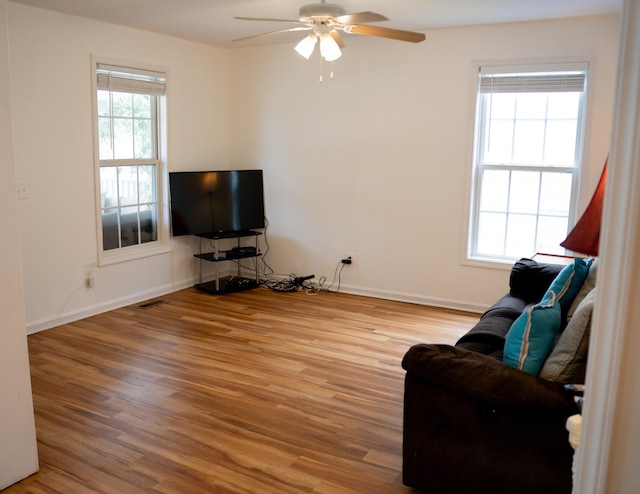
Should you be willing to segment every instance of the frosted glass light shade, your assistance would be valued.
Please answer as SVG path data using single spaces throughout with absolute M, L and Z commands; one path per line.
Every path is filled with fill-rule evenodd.
M 337 43 L 333 38 L 330 33 L 323 33 L 320 38 L 320 48 L 321 54 L 324 59 L 329 62 L 336 60 L 341 57 L 341 52 L 340 48 Z
M 311 33 L 300 41 L 296 46 L 295 49 L 300 55 L 307 59 L 309 59 L 314 50 L 315 46 L 317 42 L 317 38 L 315 34 Z

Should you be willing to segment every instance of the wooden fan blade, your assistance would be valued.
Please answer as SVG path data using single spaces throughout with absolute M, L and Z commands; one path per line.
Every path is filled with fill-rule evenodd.
M 333 30 L 331 33 L 332 38 L 335 40 L 340 49 L 344 48 L 344 46 L 345 46 L 341 36 L 340 35 L 337 31 Z
M 388 28 L 363 25 L 352 25 L 347 32 L 357 34 L 387 38 L 403 41 L 418 43 L 424 41 L 426 37 L 423 33 L 414 32 Z
M 233 18 L 240 20 L 261 21 L 283 22 L 301 23 L 300 22 L 299 20 L 286 19 L 272 18 L 266 18 L 244 17 L 237 17 L 239 16 Z
M 386 21 L 390 19 L 380 14 L 375 13 L 366 11 L 358 13 L 348 14 L 336 17 L 332 20 L 340 24 L 349 25 L 365 23 L 373 22 Z
M 250 39 L 277 34 L 289 32 L 311 30 L 311 27 L 307 26 L 296 27 L 292 28 L 269 32 L 244 37 L 232 40 L 232 42 L 248 40 Z

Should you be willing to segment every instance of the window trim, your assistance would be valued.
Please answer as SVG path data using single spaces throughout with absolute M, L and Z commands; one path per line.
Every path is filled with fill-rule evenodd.
M 479 74 L 483 73 L 483 67 L 492 69 L 494 73 L 499 73 L 501 68 L 503 73 L 521 72 L 540 72 L 558 70 L 564 71 L 585 70 L 585 87 L 581 111 L 578 117 L 578 125 L 582 132 L 582 142 L 578 148 L 578 165 L 573 172 L 574 196 L 571 201 L 568 221 L 569 231 L 575 222 L 579 205 L 583 196 L 582 183 L 583 168 L 588 161 L 588 146 L 591 127 L 590 116 L 592 109 L 593 92 L 591 82 L 594 76 L 595 65 L 593 56 L 579 56 L 578 58 L 572 57 L 547 59 L 517 60 L 475 60 L 471 65 L 469 73 L 469 100 L 475 103 L 469 107 L 470 128 L 467 154 L 470 166 L 466 182 L 466 203 L 464 215 L 462 238 L 466 239 L 461 248 L 461 265 L 506 270 L 511 269 L 514 261 L 510 258 L 484 256 L 471 253 L 474 239 L 474 227 L 476 229 L 479 200 L 479 190 L 477 186 L 479 170 L 476 164 L 478 149 L 477 137 L 479 121 L 477 113 L 479 108 L 478 101 L 480 94 L 479 88 L 480 82 Z M 564 171 L 565 167 L 552 167 L 549 171 Z
M 167 107 L 167 95 L 171 86 L 167 83 L 164 95 L 157 95 L 156 120 L 157 127 L 154 132 L 158 154 L 156 160 L 147 160 L 157 162 L 156 189 L 157 209 L 157 240 L 150 242 L 108 250 L 103 250 L 103 240 L 100 174 L 101 164 L 99 152 L 98 119 L 98 111 L 97 92 L 99 88 L 97 81 L 97 70 L 99 66 L 130 67 L 141 72 L 162 73 L 169 79 L 169 71 L 165 68 L 150 66 L 149 64 L 118 60 L 92 55 L 90 67 L 91 72 L 92 104 L 92 127 L 94 146 L 94 185 L 95 203 L 97 266 L 103 266 L 145 258 L 174 251 L 171 243 L 168 208 L 167 128 L 168 124 Z M 114 160 L 114 164 L 119 161 L 123 164 L 122 160 Z

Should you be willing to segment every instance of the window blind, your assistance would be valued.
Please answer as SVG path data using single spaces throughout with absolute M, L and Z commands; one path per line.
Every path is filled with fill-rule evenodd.
M 589 63 L 584 61 L 575 61 L 571 62 L 556 62 L 529 64 L 491 65 L 483 65 L 479 67 L 479 93 L 511 93 L 534 92 L 585 92 L 585 87 Z
M 159 96 L 165 94 L 166 88 L 166 74 L 162 72 L 109 65 L 105 64 L 98 64 L 96 72 L 97 80 L 97 89 L 104 90 Z
M 480 93 L 489 93 L 558 92 L 583 92 L 586 78 L 586 73 L 548 74 L 532 74 L 480 74 Z

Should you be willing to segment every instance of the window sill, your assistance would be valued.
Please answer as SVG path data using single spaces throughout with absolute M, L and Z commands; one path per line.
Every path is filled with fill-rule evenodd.
M 517 259 L 500 259 L 496 258 L 476 257 L 467 257 L 462 264 L 466 266 L 486 268 L 502 270 L 511 270 L 513 266 Z
M 112 251 L 100 252 L 98 265 L 103 266 L 136 260 L 149 257 L 168 253 L 173 251 L 173 246 L 169 243 L 154 242 L 149 244 L 132 246 L 119 249 Z

